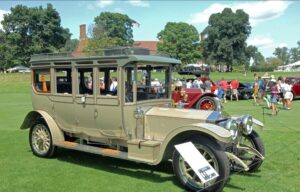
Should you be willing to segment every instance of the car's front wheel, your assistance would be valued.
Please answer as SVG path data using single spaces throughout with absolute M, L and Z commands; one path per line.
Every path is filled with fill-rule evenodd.
M 196 174 L 179 153 L 176 149 L 174 152 L 173 157 L 173 169 L 176 176 L 179 181 L 187 190 L 192 191 L 200 191 L 215 192 L 222 191 L 227 180 L 228 179 L 230 170 L 229 165 L 229 161 L 225 153 L 216 142 L 206 138 L 207 137 L 198 137 L 190 140 L 199 151 L 216 171 L 218 172 L 219 176 L 215 179 L 211 180 L 206 183 L 201 182 L 201 181 Z
M 42 121 L 37 121 L 31 128 L 30 130 L 29 139 L 31 149 L 34 155 L 38 156 L 39 157 L 52 157 L 54 154 L 56 150 L 56 148 L 53 144 L 51 133 L 46 123 Z

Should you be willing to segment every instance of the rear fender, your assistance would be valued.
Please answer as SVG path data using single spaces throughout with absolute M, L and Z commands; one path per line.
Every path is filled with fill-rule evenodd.
M 59 128 L 53 119 L 47 112 L 39 110 L 35 110 L 37 111 L 32 111 L 28 113 L 23 122 L 20 128 L 21 129 L 26 129 L 32 127 L 33 124 L 39 119 L 43 119 L 47 124 L 50 130 L 53 141 L 53 145 L 58 145 L 64 142 L 64 135 L 61 129 L 59 129 Z

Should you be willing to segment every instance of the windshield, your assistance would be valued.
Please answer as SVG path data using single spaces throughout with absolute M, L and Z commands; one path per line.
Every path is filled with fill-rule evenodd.
M 126 102 L 133 102 L 135 97 L 134 92 L 136 93 L 136 101 L 150 100 L 155 99 L 166 99 L 170 97 L 170 88 L 169 84 L 170 74 L 170 66 L 163 65 L 139 64 L 132 67 L 125 67 L 126 75 L 125 90 L 125 98 Z

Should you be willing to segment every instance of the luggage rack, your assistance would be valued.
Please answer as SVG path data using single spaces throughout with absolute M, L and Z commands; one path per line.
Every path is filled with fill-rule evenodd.
M 106 57 L 113 56 L 118 56 L 139 55 L 154 55 L 159 56 L 170 57 L 170 55 L 162 53 L 154 53 L 149 50 L 149 49 L 138 47 L 112 47 L 114 48 L 109 48 L 101 50 L 94 51 L 78 52 L 71 52 L 51 53 L 47 53 L 35 54 L 31 56 L 31 61 L 45 59 L 53 59 L 70 58 L 85 57 L 104 56 L 108 56 Z

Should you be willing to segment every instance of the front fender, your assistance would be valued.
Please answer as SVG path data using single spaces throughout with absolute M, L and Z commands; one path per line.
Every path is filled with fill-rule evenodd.
M 64 140 L 64 136 L 62 131 L 57 125 L 54 120 L 47 112 L 39 110 L 35 110 L 37 111 L 32 111 L 28 113 L 23 122 L 20 128 L 21 129 L 26 129 L 31 127 L 36 121 L 38 119 L 42 118 L 47 124 L 50 130 L 54 145 L 58 145 L 62 143 Z
M 163 159 L 165 152 L 167 149 L 169 143 L 175 138 L 181 134 L 183 134 L 187 132 L 196 132 L 197 135 L 197 133 L 206 135 L 216 140 L 224 143 L 228 143 L 231 142 L 231 135 L 229 131 L 224 128 L 214 124 L 204 123 L 196 123 L 198 124 L 193 124 L 186 126 L 180 127 L 174 130 L 167 135 L 163 141 L 161 145 L 161 149 L 160 152 L 159 157 L 157 160 L 156 164 L 160 163 Z

